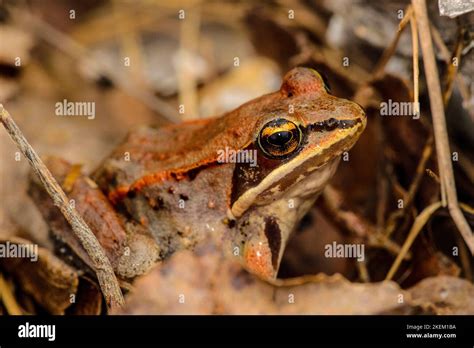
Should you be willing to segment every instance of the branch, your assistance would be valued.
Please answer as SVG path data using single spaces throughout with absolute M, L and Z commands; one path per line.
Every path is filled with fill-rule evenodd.
M 444 110 L 443 100 L 434 53 L 426 4 L 425 0 L 412 0 L 414 12 L 416 18 L 422 51 L 427 85 L 429 93 L 430 102 L 434 131 L 441 183 L 441 188 L 444 192 L 446 196 L 449 212 L 453 220 L 464 239 L 472 254 L 474 255 L 474 238 L 470 227 L 460 209 L 458 203 L 452 164 L 450 157 L 450 149 Z
M 400 38 L 404 28 L 405 28 L 412 16 L 413 12 L 411 5 L 408 5 L 405 10 L 405 14 L 403 18 L 400 22 L 397 32 L 391 43 L 384 51 L 381 57 L 377 63 L 371 75 L 371 79 L 375 80 L 381 77 L 384 72 L 386 66 L 388 62 L 395 52 Z
M 93 263 L 100 286 L 109 308 L 124 305 L 124 300 L 118 282 L 111 265 L 101 246 L 95 236 L 82 218 L 74 208 L 69 204 L 69 200 L 60 186 L 34 150 L 28 142 L 8 112 L 0 103 L 0 111 L 1 121 L 12 139 L 24 155 L 28 160 L 34 171 L 41 181 L 50 197 L 53 199 L 54 205 L 58 207 L 71 226 L 75 234 L 90 257 Z
M 442 202 L 437 202 L 430 205 L 423 210 L 416 218 L 412 226 L 407 238 L 404 243 L 401 250 L 386 276 L 385 280 L 391 280 L 400 266 L 401 262 L 407 253 L 417 236 L 431 216 L 434 212 L 442 206 Z

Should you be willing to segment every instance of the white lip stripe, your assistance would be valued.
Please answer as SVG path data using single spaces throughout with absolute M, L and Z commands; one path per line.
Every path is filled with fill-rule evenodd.
M 260 184 L 248 190 L 236 200 L 231 209 L 232 215 L 236 218 L 240 217 L 253 203 L 259 194 L 269 188 L 272 184 L 281 179 L 294 168 L 302 164 L 306 161 L 320 154 L 324 150 L 338 142 L 338 141 L 327 144 L 325 147 L 320 147 L 320 151 L 308 153 L 303 152 L 291 161 L 279 167 L 273 171 L 266 177 L 262 180 Z M 343 133 L 339 139 L 354 135 L 358 131 L 360 127 L 363 127 L 363 122 L 354 127 L 349 129 L 338 129 L 338 131 Z

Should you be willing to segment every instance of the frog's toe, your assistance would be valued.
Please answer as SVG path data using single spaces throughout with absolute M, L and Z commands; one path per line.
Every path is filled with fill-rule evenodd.
M 129 233 L 126 246 L 125 245 L 123 254 L 120 256 L 116 271 L 119 277 L 127 279 L 132 279 L 139 275 L 146 273 L 154 264 L 160 260 L 160 248 L 152 237 L 144 233 L 138 233 Z M 137 229 L 135 224 L 133 229 L 129 226 L 132 224 L 127 224 L 126 227 L 128 231 Z

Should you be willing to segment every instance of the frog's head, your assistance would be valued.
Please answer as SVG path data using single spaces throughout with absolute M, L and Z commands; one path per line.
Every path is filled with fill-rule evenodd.
M 353 146 L 366 126 L 366 116 L 360 106 L 353 102 L 333 96 L 329 93 L 329 88 L 320 74 L 314 70 L 305 68 L 296 68 L 287 73 L 279 91 L 266 97 L 269 101 L 262 100 L 263 107 L 251 143 L 243 150 L 252 151 L 256 154 L 256 163 L 238 163 L 234 171 L 231 201 L 231 213 L 237 221 L 237 231 L 234 243 L 239 246 L 239 255 L 245 267 L 265 279 L 272 279 L 276 277 L 282 256 L 290 235 L 300 220 L 305 215 L 335 171 L 341 154 Z

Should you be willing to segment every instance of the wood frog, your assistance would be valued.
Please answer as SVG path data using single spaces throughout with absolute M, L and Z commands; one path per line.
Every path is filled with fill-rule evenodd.
M 288 72 L 284 78 L 280 90 L 257 98 L 220 117 L 200 120 L 158 128 L 142 127 L 130 133 L 122 144 L 117 147 L 89 177 L 77 173 L 64 161 L 50 160 L 48 165 L 75 201 L 76 207 L 97 236 L 110 258 L 119 277 L 129 279 L 145 272 L 155 263 L 165 259 L 178 250 L 193 249 L 210 241 L 219 246 L 224 254 L 238 259 L 247 270 L 266 280 L 275 279 L 288 240 L 301 218 L 306 214 L 336 170 L 341 153 L 351 149 L 366 126 L 365 112 L 356 103 L 333 96 L 319 73 L 312 69 L 297 67 Z M 80 248 L 64 231 L 64 224 L 56 224 L 52 231 L 77 252 L 81 253 Z M 51 219 L 50 210 L 42 208 L 43 215 Z

